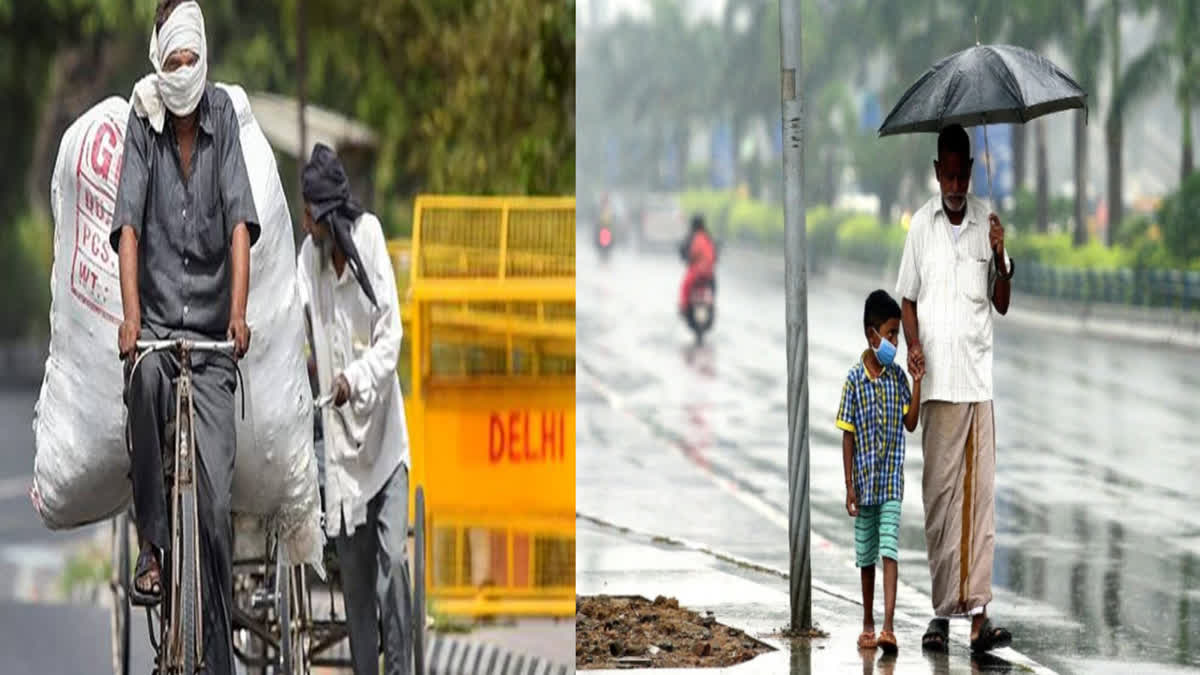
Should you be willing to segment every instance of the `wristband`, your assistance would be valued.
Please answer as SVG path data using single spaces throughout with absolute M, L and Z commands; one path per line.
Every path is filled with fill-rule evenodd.
M 1007 281 L 1012 279 L 1015 271 L 1015 263 L 1010 256 L 1008 260 L 1008 273 L 1005 275 L 999 273 L 1000 261 L 1000 257 L 995 255 L 995 262 L 997 267 L 998 279 L 1000 280 Z

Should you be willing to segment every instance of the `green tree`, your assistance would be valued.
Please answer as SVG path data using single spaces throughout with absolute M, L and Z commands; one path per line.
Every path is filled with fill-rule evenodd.
M 1010 4 L 1003 17 L 1007 23 L 1004 33 L 1010 43 L 1041 53 L 1054 41 L 1060 37 L 1062 32 L 1061 26 L 1069 24 L 1070 6 L 1065 3 L 1049 3 L 1036 0 L 1022 0 Z M 1036 212 L 1037 230 L 1044 233 L 1048 231 L 1050 208 L 1046 141 L 1045 136 L 1045 120 L 1034 120 L 1034 141 Z M 1013 125 L 1014 188 L 1018 192 L 1025 186 L 1027 135 L 1027 125 Z
M 1200 30 L 1200 0 L 1164 0 L 1160 6 L 1160 15 L 1173 30 L 1169 30 L 1167 41 L 1175 68 L 1176 96 L 1181 115 L 1182 129 L 1181 149 L 1182 153 L 1180 169 L 1181 181 L 1188 179 L 1193 174 L 1194 166 L 1192 119 L 1193 106 L 1200 101 L 1200 45 L 1197 40 Z
M 1164 72 L 1169 56 L 1167 50 L 1158 45 L 1151 46 L 1123 68 L 1121 62 L 1121 42 L 1120 19 L 1126 3 L 1119 0 L 1109 0 L 1103 9 L 1108 39 L 1109 78 L 1111 90 L 1108 115 L 1105 122 L 1107 177 L 1108 227 L 1106 231 L 1105 245 L 1112 245 L 1115 232 L 1124 219 L 1123 160 L 1123 137 L 1124 119 L 1158 84 L 1158 73 Z M 1136 8 L 1145 12 L 1148 3 L 1138 2 Z
M 347 4 L 327 0 L 306 3 L 309 34 L 306 85 L 312 99 L 365 120 L 381 134 L 376 188 L 381 192 L 425 190 L 476 193 L 571 193 L 574 183 L 574 4 L 548 0 L 396 1 L 378 0 Z M 288 55 L 295 55 L 293 0 L 281 3 Z
M 1185 265 L 1193 263 L 1200 258 L 1200 229 L 1195 226 L 1196 214 L 1200 212 L 1200 174 L 1194 174 L 1183 181 L 1178 191 L 1174 193 L 1164 200 L 1158 214 L 1162 229 L 1163 242 L 1177 264 Z
M 368 0 L 352 3 L 306 0 L 308 46 L 304 80 L 309 102 L 363 120 L 380 134 L 373 185 L 381 196 L 379 212 L 390 226 L 407 217 L 406 201 L 418 190 L 470 193 L 573 194 L 575 178 L 574 3 L 555 0 Z M 147 57 L 155 0 L 0 0 L 0 105 L 0 140 L 8 152 L 9 166 L 0 185 L 0 209 L 12 216 L 0 224 L 0 242 L 6 242 L 3 279 L 15 289 L 14 278 L 47 267 L 40 257 L 28 268 L 7 244 L 30 236 L 13 234 L 19 220 L 27 230 L 48 222 L 48 182 L 59 139 L 69 123 L 108 95 L 128 97 L 135 81 L 151 70 Z M 297 92 L 297 0 L 241 4 L 232 0 L 202 0 L 210 58 L 210 79 L 240 84 L 248 91 Z M 23 302 L 20 311 L 44 317 L 44 306 Z M 296 162 L 280 161 L 281 173 L 295 175 Z M 5 325 L 23 325 L 5 314 Z
M 724 102 L 722 110 L 731 123 L 733 144 L 736 153 L 734 185 L 741 183 L 747 177 L 738 174 L 742 141 L 754 120 L 761 119 L 770 125 L 780 123 L 779 43 L 779 3 L 756 0 L 729 0 L 726 4 L 721 29 L 722 41 L 727 52 L 718 82 L 721 89 L 728 94 L 717 99 Z
M 1075 79 L 1085 92 L 1095 92 L 1102 52 L 1105 23 L 1102 12 L 1090 13 L 1088 0 L 1076 0 L 1068 6 L 1071 11 L 1068 24 L 1071 28 L 1069 50 L 1071 57 Z M 1077 248 L 1087 244 L 1088 236 L 1086 216 L 1088 171 L 1089 165 L 1085 110 L 1074 111 L 1074 230 L 1073 243 Z

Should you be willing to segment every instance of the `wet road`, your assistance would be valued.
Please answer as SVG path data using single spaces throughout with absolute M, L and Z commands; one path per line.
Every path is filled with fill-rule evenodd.
M 1000 317 L 996 327 L 995 374 L 997 430 L 997 546 L 991 614 L 1013 631 L 1017 649 L 1059 672 L 1171 672 L 1200 665 L 1200 503 L 1194 487 L 1200 478 L 1200 431 L 1190 422 L 1200 407 L 1200 355 L 1186 351 L 1111 342 L 1100 337 L 1057 334 Z M 683 268 L 677 256 L 617 249 L 609 260 L 599 261 L 585 235 L 578 244 L 579 480 L 579 509 L 705 544 L 778 568 L 787 568 L 786 529 L 778 522 L 787 505 L 786 385 L 782 259 L 729 249 L 720 264 L 716 329 L 698 349 L 673 308 Z M 809 282 L 811 467 L 814 531 L 842 550 L 853 550 L 852 525 L 844 511 L 839 433 L 833 422 L 844 376 L 866 345 L 860 329 L 863 298 L 876 287 L 892 288 L 892 279 L 869 280 L 839 274 Z M 920 496 L 920 434 L 909 435 L 901 539 L 901 582 L 919 593 L 929 593 Z M 588 468 L 609 477 L 654 471 L 656 452 L 683 453 L 696 472 L 638 479 L 658 492 L 632 510 L 604 496 L 603 480 L 587 475 Z M 726 513 L 706 510 L 704 494 L 720 492 L 704 474 L 735 484 L 759 506 Z M 814 580 L 829 576 L 857 598 L 856 575 L 822 567 L 822 550 L 814 548 Z M 639 438 L 620 417 L 605 410 L 616 406 L 637 418 L 659 442 L 656 447 Z M 632 443 L 639 449 L 615 461 L 587 461 L 587 453 L 618 453 Z M 930 607 L 901 599 L 897 607 L 926 619 Z M 687 503 L 674 502 L 672 494 L 688 494 Z

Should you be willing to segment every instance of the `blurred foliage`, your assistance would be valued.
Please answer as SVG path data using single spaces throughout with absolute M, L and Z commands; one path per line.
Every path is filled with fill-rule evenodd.
M 904 229 L 893 224 L 886 224 L 871 215 L 857 214 L 839 224 L 835 251 L 838 258 L 884 268 L 898 268 L 906 234 Z
M 775 235 L 783 232 L 784 214 L 781 206 L 766 203 L 752 199 L 738 199 L 733 202 L 728 215 L 729 227 L 732 232 L 741 234 L 762 241 L 767 241 L 773 239 Z
M 379 139 L 371 185 L 351 186 L 358 195 L 374 194 L 373 205 L 393 237 L 411 231 L 411 201 L 417 192 L 476 194 L 574 194 L 575 175 L 575 8 L 573 0 L 371 0 L 347 3 L 330 0 L 279 0 L 257 3 L 203 0 L 210 56 L 209 80 L 241 84 L 246 90 L 297 96 L 298 16 L 302 1 L 306 33 L 304 82 L 308 102 L 357 119 L 375 130 Z M 49 180 L 59 139 L 71 121 L 109 95 L 128 96 L 135 81 L 152 70 L 146 57 L 156 0 L 49 0 L 45 2 L 0 1 L 0 107 L 0 137 L 9 157 L 0 173 L 0 211 L 33 216 L 0 223 L 0 255 L 9 288 L 28 285 L 29 293 L 10 293 L 0 308 L 8 334 L 19 334 L 29 317 L 45 315 L 46 270 L 42 258 L 22 258 L 20 227 L 46 224 Z M 297 166 L 295 159 L 279 157 L 279 169 L 297 220 Z
M 1010 228 L 1006 237 L 1007 252 L 1022 265 L 1037 263 L 1064 269 L 1087 270 L 1141 270 L 1200 269 L 1200 254 L 1188 254 L 1189 247 L 1197 244 L 1197 229 L 1160 225 L 1147 215 L 1137 215 L 1120 224 L 1114 245 L 1108 247 L 1095 240 L 1083 246 L 1075 246 L 1070 231 L 1042 234 L 1027 228 Z M 819 275 L 832 260 L 840 260 L 895 269 L 898 265 L 907 232 L 904 227 L 881 221 L 873 215 L 838 210 L 825 206 L 816 206 L 806 211 L 806 240 L 810 270 Z M 720 237 L 775 246 L 782 244 L 784 237 L 784 219 L 781 207 L 738 195 L 731 191 L 686 191 L 679 196 L 686 213 L 703 213 L 710 226 Z M 1200 182 L 1189 181 L 1190 193 L 1173 196 L 1165 202 L 1159 220 L 1164 223 L 1171 213 L 1196 213 L 1200 206 Z M 1069 218 L 1071 207 L 1070 199 L 1057 206 Z M 1186 224 L 1187 217 L 1177 220 Z
M 1021 189 L 1015 193 L 1013 207 L 1003 216 L 1008 223 L 1018 228 L 1023 232 L 1032 232 L 1036 229 L 1037 217 L 1037 195 L 1027 189 Z M 1048 220 L 1051 227 L 1056 228 L 1060 231 L 1071 231 L 1073 226 L 1073 201 L 1070 197 L 1055 196 L 1048 199 Z
M 932 136 L 917 134 L 878 139 L 874 126 L 861 117 L 865 95 L 874 95 L 882 115 L 932 63 L 974 44 L 976 19 L 979 42 L 1015 44 L 1044 54 L 1054 46 L 1063 53 L 1061 64 L 1085 87 L 1094 113 L 1104 112 L 1106 152 L 1066 139 L 1050 139 L 1057 152 L 1072 146 L 1082 179 L 1102 184 L 1104 162 L 1121 177 L 1122 124 L 1136 112 L 1138 104 L 1170 82 L 1182 118 L 1183 175 L 1191 169 L 1191 111 L 1200 99 L 1200 0 L 1105 0 L 1058 2 L 1035 0 L 915 0 L 906 3 L 871 0 L 801 0 L 805 174 L 804 194 L 808 203 L 835 204 L 847 168 L 856 189 L 879 197 L 881 219 L 894 217 L 894 205 L 924 202 L 931 174 Z M 580 78 L 590 85 L 580 92 L 581 126 L 590 132 L 580 140 L 580 165 L 598 173 L 586 181 L 653 190 L 673 189 L 668 177 L 686 176 L 683 188 L 696 189 L 712 184 L 703 168 L 668 171 L 669 145 L 685 146 L 691 130 L 731 126 L 735 150 L 761 120 L 774 136 L 780 124 L 778 2 L 730 0 L 719 17 L 688 20 L 685 0 L 655 0 L 646 20 L 623 18 L 589 32 L 579 49 Z M 1152 16 L 1157 38 L 1143 53 L 1121 56 L 1120 16 Z M 1051 198 L 1051 218 L 1067 231 L 1079 230 L 1078 245 L 1086 242 L 1086 231 L 1075 227 L 1085 211 L 1086 190 L 1077 189 L 1078 198 Z M 734 186 L 748 184 L 754 196 L 779 199 L 741 158 L 735 164 Z M 1047 180 L 1034 180 L 1035 144 L 1047 142 L 1021 126 L 1027 172 L 1021 174 L 1025 185 L 1048 186 Z M 1037 223 L 1036 200 L 1021 197 L 1013 220 L 1029 226 Z M 1121 180 L 1109 180 L 1105 191 L 1122 195 Z M 1114 208 L 1115 220 L 1125 218 L 1120 208 Z M 767 159 L 777 161 L 773 146 Z M 883 80 L 873 81 L 882 66 Z
M 734 201 L 734 193 L 727 191 L 707 190 L 686 191 L 680 195 L 680 206 L 687 215 L 700 214 L 705 218 L 708 228 L 721 238 L 726 238 L 733 235 L 729 222 L 729 213 Z
M 5 279 L 5 292 L 0 294 L 0 340 L 8 340 L 31 335 L 44 336 L 48 331 L 47 310 L 50 304 L 50 264 L 52 257 L 52 226 L 44 216 L 27 214 L 8 223 L 7 227 L 0 227 L 0 269 Z
M 1106 247 L 1100 242 L 1092 241 L 1082 246 L 1075 246 L 1071 234 L 1063 232 L 1050 234 L 1023 234 L 1018 236 L 1006 237 L 1006 247 L 1010 256 L 1017 260 L 1047 264 L 1061 267 L 1110 270 L 1131 267 L 1134 261 L 1133 252 L 1128 248 L 1121 246 Z
M 1200 217 L 1200 174 L 1193 174 L 1186 180 L 1178 191 L 1165 199 L 1158 213 L 1158 219 L 1161 224 L 1161 233 L 1162 241 L 1173 260 L 1181 262 L 1200 260 L 1200 226 L 1196 225 Z

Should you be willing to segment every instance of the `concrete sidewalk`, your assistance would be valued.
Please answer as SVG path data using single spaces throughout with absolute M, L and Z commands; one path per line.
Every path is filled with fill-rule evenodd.
M 774 651 L 726 670 L 737 673 L 880 673 L 884 675 L 915 673 L 1052 672 L 1011 649 L 997 650 L 992 656 L 972 657 L 968 645 L 968 625 L 965 620 L 953 622 L 950 654 L 924 655 L 920 645 L 925 626 L 924 620 L 897 609 L 894 629 L 901 648 L 897 657 L 885 657 L 881 651 L 860 652 L 855 643 L 861 630 L 862 608 L 859 600 L 815 579 L 812 600 L 813 621 L 828 637 L 810 640 L 791 640 L 780 636 L 780 629 L 789 623 L 788 582 L 782 570 L 773 570 L 704 547 L 606 524 L 583 515 L 577 521 L 577 555 L 576 590 L 581 595 L 640 595 L 651 599 L 660 594 L 677 598 L 682 605 L 697 611 L 713 610 L 718 621 L 740 629 L 774 647 Z M 882 584 L 879 578 L 876 594 L 875 629 L 882 627 Z M 685 673 L 687 669 L 643 669 L 655 673 Z M 587 671 L 605 674 L 628 671 Z

